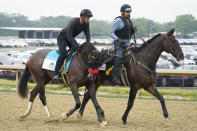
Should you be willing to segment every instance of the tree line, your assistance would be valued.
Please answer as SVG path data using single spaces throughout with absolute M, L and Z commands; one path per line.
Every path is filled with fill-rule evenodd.
M 168 31 L 174 27 L 176 28 L 176 32 L 180 32 L 182 35 L 182 37 L 186 37 L 187 34 L 190 33 L 197 31 L 197 21 L 195 17 L 190 14 L 187 14 L 183 15 L 177 16 L 175 21 L 171 22 L 163 23 L 159 23 L 149 19 L 145 18 L 140 18 L 132 19 L 134 25 L 142 36 L 147 37 L 149 36 L 149 34 L 160 32 L 164 32 Z M 0 13 L 0 27 L 47 27 L 62 28 L 66 26 L 69 21 L 72 17 L 66 16 L 57 16 L 55 17 L 51 16 L 47 17 L 43 16 L 38 20 L 29 20 L 28 17 L 20 14 L 14 14 Z M 94 36 L 109 36 L 109 31 L 112 24 L 112 20 L 111 22 L 100 20 L 91 19 L 90 23 L 91 35 Z M 16 35 L 16 31 L 5 31 L 0 30 L 0 35 Z

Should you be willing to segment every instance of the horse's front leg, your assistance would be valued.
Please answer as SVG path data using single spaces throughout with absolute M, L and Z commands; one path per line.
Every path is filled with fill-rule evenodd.
M 146 89 L 144 89 L 153 95 L 153 96 L 157 97 L 161 104 L 163 112 L 164 117 L 167 119 L 168 117 L 168 112 L 166 106 L 165 101 L 163 97 L 158 91 L 155 86 L 156 85 L 153 85 L 151 86 Z
M 123 124 L 126 125 L 127 123 L 127 117 L 134 103 L 135 98 L 138 90 L 134 87 L 130 87 L 130 91 L 129 95 L 128 104 L 123 116 L 122 117 Z
M 70 111 L 66 113 L 62 113 L 62 118 L 65 119 L 66 119 L 71 115 L 78 109 L 80 108 L 81 104 L 78 91 L 78 86 L 77 88 L 76 84 L 72 84 L 74 85 L 70 85 L 71 90 L 74 97 L 76 103 L 75 107 L 70 110 Z
M 86 92 L 84 95 L 84 96 L 81 107 L 80 106 L 79 114 L 76 116 L 81 120 L 82 119 L 85 107 L 88 102 L 90 98 L 90 96 L 89 92 Z M 104 111 L 100 106 L 100 104 L 99 106 L 100 110 L 102 118 L 103 118 L 104 121 L 105 119 Z
M 88 87 L 88 92 L 93 103 L 97 113 L 99 124 L 100 122 L 100 126 L 102 126 L 102 127 L 106 125 L 107 123 L 104 119 L 103 121 L 102 113 L 100 112 L 102 112 L 100 107 L 96 98 L 96 95 L 95 82 L 91 82 Z

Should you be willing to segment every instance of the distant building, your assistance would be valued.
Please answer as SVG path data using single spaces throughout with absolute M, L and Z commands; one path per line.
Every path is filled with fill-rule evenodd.
M 58 35 L 61 30 L 61 28 L 38 28 L 22 27 L 0 27 L 0 30 L 7 30 L 18 31 L 18 38 L 29 39 L 52 39 L 57 38 Z

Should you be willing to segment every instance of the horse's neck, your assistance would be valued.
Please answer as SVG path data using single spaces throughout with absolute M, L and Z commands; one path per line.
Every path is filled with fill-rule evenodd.
M 87 62 L 89 52 L 85 51 L 82 51 L 80 55 L 80 56 L 85 63 Z
M 154 70 L 155 70 L 156 64 L 163 50 L 162 47 L 162 41 L 164 40 L 164 36 L 159 36 L 162 38 L 158 38 L 152 41 L 153 42 L 148 45 L 149 46 L 144 47 L 143 51 L 139 52 L 140 61 L 151 69 Z

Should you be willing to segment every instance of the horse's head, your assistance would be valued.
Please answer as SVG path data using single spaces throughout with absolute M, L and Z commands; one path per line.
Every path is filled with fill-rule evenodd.
M 97 50 L 92 50 L 89 55 L 88 60 L 88 67 L 95 70 L 96 69 L 98 69 L 101 65 L 102 64 L 101 57 L 101 53 Z
M 163 35 L 165 35 L 165 39 L 162 44 L 163 48 L 165 52 L 170 53 L 178 60 L 176 61 L 182 60 L 184 59 L 184 55 L 182 50 L 178 41 L 173 34 L 174 34 L 174 30 L 175 30 L 174 28 L 171 30 L 166 34 Z

